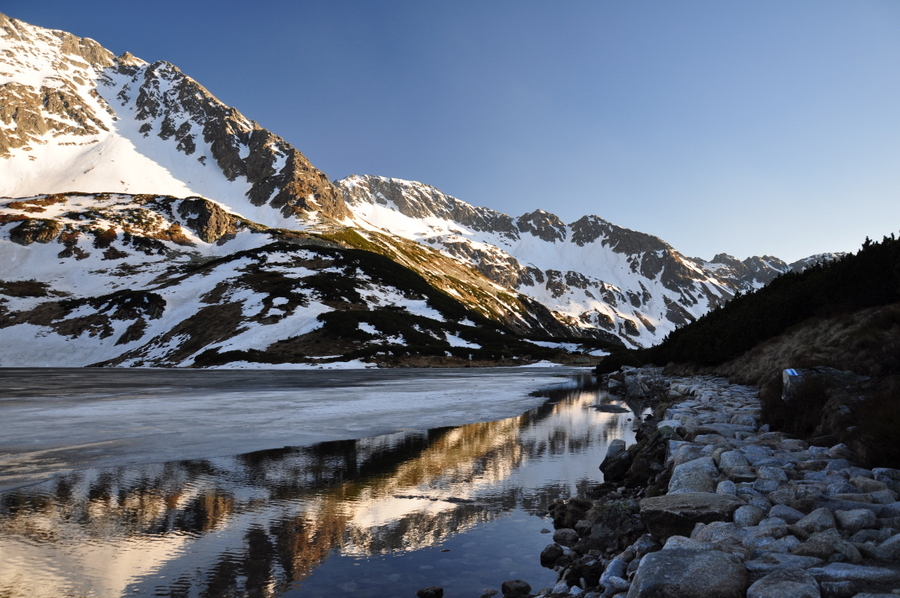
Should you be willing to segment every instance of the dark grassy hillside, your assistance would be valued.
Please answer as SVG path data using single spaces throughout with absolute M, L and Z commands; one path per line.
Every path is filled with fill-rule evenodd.
M 623 365 L 659 364 L 690 364 L 700 367 L 718 366 L 738 357 L 765 341 L 783 333 L 809 319 L 833 317 L 900 301 L 900 242 L 893 235 L 878 242 L 866 241 L 856 254 L 849 254 L 837 261 L 818 265 L 801 273 L 790 272 L 775 279 L 767 286 L 753 293 L 738 296 L 728 303 L 710 312 L 692 323 L 674 331 L 659 345 L 641 350 L 616 352 L 604 361 L 598 372 L 612 371 Z

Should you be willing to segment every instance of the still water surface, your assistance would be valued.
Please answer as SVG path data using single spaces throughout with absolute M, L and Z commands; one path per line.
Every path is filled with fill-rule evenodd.
M 91 469 L 67 473 L 44 483 L 0 494 L 0 596 L 160 596 L 183 597 L 256 596 L 312 597 L 323 596 L 413 596 L 422 586 L 441 585 L 447 597 L 476 596 L 510 578 L 526 579 L 536 590 L 554 584 L 555 573 L 538 565 L 539 551 L 551 541 L 545 509 L 551 502 L 601 480 L 598 465 L 612 439 L 623 438 L 630 444 L 639 406 L 619 405 L 591 387 L 589 375 L 576 387 L 549 391 L 547 402 L 519 416 L 489 422 L 248 453 L 237 456 Z

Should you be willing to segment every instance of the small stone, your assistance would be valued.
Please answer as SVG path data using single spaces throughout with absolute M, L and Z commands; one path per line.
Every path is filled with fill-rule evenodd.
M 736 414 L 731 417 L 730 424 L 741 426 L 746 426 L 754 428 L 758 425 L 757 419 L 748 414 Z
M 738 451 L 732 450 L 723 452 L 720 454 L 717 465 L 722 469 L 725 469 L 731 467 L 744 467 L 749 466 L 749 463 L 744 455 Z
M 692 531 L 696 523 L 709 523 L 715 521 L 730 521 L 738 507 L 744 504 L 738 497 L 708 493 L 683 493 L 642 499 L 640 503 L 641 517 L 649 532 L 656 538 L 667 538 L 674 535 L 688 536 Z
M 893 560 L 900 560 L 900 534 L 896 534 L 879 545 L 879 548 L 886 551 L 890 555 Z
M 869 497 L 873 503 L 885 505 L 892 504 L 897 501 L 898 494 L 891 490 L 885 489 L 866 493 L 865 496 Z
M 825 469 L 827 471 L 838 471 L 850 468 L 853 465 L 846 459 L 833 459 L 827 462 Z
M 720 544 L 725 543 L 740 544 L 741 531 L 733 522 L 713 522 L 707 525 L 698 525 L 691 535 L 691 539 L 699 541 Z
M 736 483 L 747 482 L 754 482 L 757 478 L 755 471 L 751 466 L 746 465 L 744 466 L 731 466 L 722 468 L 722 473 L 729 479 Z
M 788 438 L 789 439 L 784 439 L 777 443 L 776 449 L 780 451 L 797 452 L 808 450 L 809 445 L 802 440 L 798 439 Z
M 785 486 L 780 486 L 779 488 L 767 495 L 767 497 L 773 505 L 793 505 L 797 500 L 796 492 L 792 488 Z
M 755 526 L 762 520 L 765 515 L 764 511 L 758 507 L 751 505 L 745 505 L 738 508 L 733 515 L 733 520 L 734 524 L 741 528 Z
M 890 588 L 900 586 L 900 572 L 891 568 L 866 566 L 843 563 L 833 563 L 825 566 L 808 569 L 809 573 L 813 575 L 821 586 L 826 583 L 845 583 L 851 591 L 847 595 L 852 596 L 863 591 L 871 591 L 871 585 L 879 585 Z
M 801 520 L 805 516 L 802 512 L 789 506 L 782 504 L 775 504 L 769 512 L 769 517 L 777 517 L 789 524 L 794 524 Z
M 758 479 L 752 483 L 753 489 L 762 494 L 769 494 L 779 489 L 779 483 L 777 480 L 769 479 Z
M 869 478 L 858 476 L 850 479 L 849 483 L 857 487 L 861 492 L 868 493 L 888 489 L 888 487 L 884 482 Z
M 761 479 L 774 480 L 778 482 L 788 482 L 788 477 L 784 470 L 778 467 L 763 466 L 757 468 L 757 476 Z
M 718 475 L 718 471 L 711 457 L 702 457 L 674 466 L 668 488 L 669 494 L 675 494 L 693 492 L 701 492 L 714 493 L 716 486 L 716 479 Z
M 708 542 L 681 536 L 673 536 L 668 538 L 662 550 L 671 550 L 675 549 L 697 551 L 704 551 L 711 550 L 714 548 L 712 544 Z M 702 527 L 701 523 L 698 528 Z
M 501 585 L 501 590 L 504 597 L 514 598 L 520 596 L 527 596 L 531 591 L 531 587 L 527 582 L 517 579 L 515 580 L 510 580 L 504 581 Z
M 737 494 L 736 487 L 735 483 L 730 480 L 724 480 L 726 481 L 719 482 L 716 488 L 716 494 L 720 494 L 735 495 Z
M 599 467 L 604 476 L 604 480 L 612 482 L 621 481 L 625 476 L 633 461 L 633 457 L 626 449 L 625 441 L 620 439 L 615 439 L 609 444 L 605 458 Z
M 630 587 L 630 583 L 627 579 L 620 577 L 613 577 L 608 578 L 607 582 L 604 586 L 608 591 L 615 592 L 623 592 L 627 591 Z
M 750 574 L 751 581 L 755 581 L 772 572 L 781 570 L 792 569 L 807 569 L 811 567 L 816 567 L 824 565 L 824 560 L 816 558 L 789 554 L 773 553 L 766 553 L 756 559 L 747 561 L 746 560 L 745 565 Z
M 832 496 L 852 494 L 854 495 L 863 493 L 859 488 L 845 481 L 841 481 L 830 484 L 826 489 L 826 495 Z
M 857 564 L 862 562 L 862 556 L 858 549 L 851 543 L 843 539 L 835 528 L 812 534 L 806 541 L 798 545 L 791 550 L 792 554 L 821 558 L 825 560 L 833 559 L 838 552 L 842 556 L 841 560 Z
M 615 558 L 607 565 L 600 577 L 599 581 L 600 585 L 606 587 L 609 583 L 609 578 L 616 577 L 624 578 L 627 574 L 628 563 L 625 559 L 619 558 Z
M 814 533 L 823 531 L 830 528 L 834 528 L 836 524 L 833 513 L 828 509 L 823 507 L 815 510 L 794 524 L 801 529 L 809 533 Z
M 869 542 L 874 543 L 880 543 L 886 541 L 896 532 L 891 529 L 883 528 L 881 529 L 864 529 L 851 536 L 850 541 L 856 544 Z
M 432 586 L 417 590 L 416 595 L 420 598 L 442 598 L 444 592 L 442 587 L 436 586 Z
M 848 533 L 853 534 L 865 528 L 875 528 L 877 524 L 877 518 L 872 510 L 864 509 L 847 510 L 841 510 L 835 511 L 834 515 L 839 528 L 847 531 Z

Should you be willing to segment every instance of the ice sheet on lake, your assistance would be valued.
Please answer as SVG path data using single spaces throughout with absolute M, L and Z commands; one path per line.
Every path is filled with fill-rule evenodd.
M 46 479 L 49 475 L 81 468 L 216 457 L 286 446 L 304 446 L 324 441 L 362 438 L 392 432 L 458 425 L 513 416 L 542 403 L 545 399 L 529 393 L 556 385 L 572 383 L 570 376 L 586 369 L 556 368 L 453 370 L 347 370 L 335 372 L 221 372 L 141 370 L 0 370 L 0 381 L 6 390 L 0 401 L 0 417 L 5 424 L 0 446 L 0 491 Z

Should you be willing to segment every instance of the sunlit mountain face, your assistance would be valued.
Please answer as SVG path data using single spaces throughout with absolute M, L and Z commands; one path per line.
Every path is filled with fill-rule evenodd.
M 4 553 L 0 593 L 13 596 L 116 596 L 327 595 L 342 588 L 362 596 L 407 595 L 422 587 L 446 581 L 470 592 L 499 584 L 513 570 L 536 586 L 552 585 L 555 573 L 539 568 L 536 557 L 548 540 L 541 530 L 552 526 L 541 517 L 549 503 L 600 481 L 598 464 L 612 438 L 633 439 L 632 427 L 641 407 L 635 404 L 623 414 L 598 411 L 597 406 L 610 399 L 590 389 L 556 390 L 547 403 L 518 417 L 457 427 L 249 453 L 232 457 L 84 471 L 61 475 L 53 481 L 3 494 L 0 510 L 0 549 Z

